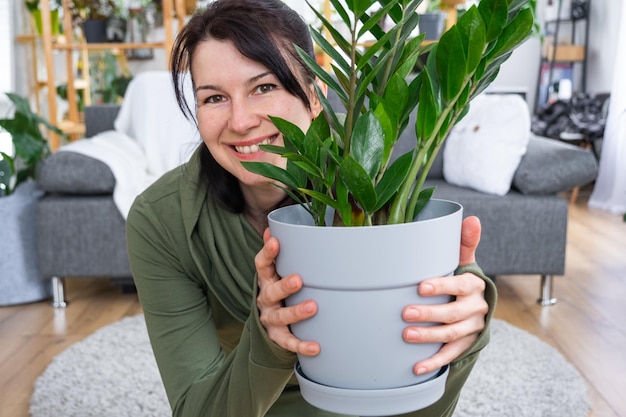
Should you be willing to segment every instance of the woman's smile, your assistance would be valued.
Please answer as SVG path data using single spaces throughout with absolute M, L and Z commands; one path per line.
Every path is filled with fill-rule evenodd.
M 268 145 L 273 143 L 277 139 L 279 135 L 275 134 L 268 138 L 264 139 L 260 142 L 247 144 L 237 145 L 233 145 L 234 150 L 238 153 L 244 155 L 250 155 L 255 154 L 261 152 L 260 145 Z

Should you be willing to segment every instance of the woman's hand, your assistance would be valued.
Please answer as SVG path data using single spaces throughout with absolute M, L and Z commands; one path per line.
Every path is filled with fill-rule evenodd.
M 255 263 L 258 275 L 259 293 L 257 297 L 257 304 L 260 314 L 260 320 L 271 340 L 283 348 L 296 353 L 309 356 L 317 355 L 320 350 L 319 343 L 302 341 L 294 336 L 290 331 L 288 325 L 307 319 L 315 315 L 318 307 L 314 301 L 308 300 L 290 307 L 285 306 L 283 300 L 287 297 L 299 291 L 303 285 L 301 277 L 297 275 L 291 275 L 281 279 L 278 275 L 275 268 L 275 260 L 279 251 L 279 244 L 277 239 L 270 236 L 269 229 L 266 229 L 263 236 L 265 244 L 255 258 Z
M 409 323 L 430 322 L 441 322 L 441 325 L 429 327 L 409 326 L 404 330 L 403 335 L 404 340 L 411 343 L 425 343 L 432 342 L 445 343 L 438 353 L 431 357 L 416 364 L 413 371 L 417 374 L 422 374 L 434 371 L 448 364 L 458 357 L 473 344 L 485 325 L 485 316 L 488 310 L 488 306 L 484 298 L 485 282 L 479 277 L 469 272 L 458 276 L 436 278 L 425 280 L 420 283 L 418 291 L 421 296 L 451 295 L 456 298 L 453 302 L 441 305 L 409 305 L 403 311 L 403 319 Z M 475 252 L 480 239 L 481 229 L 480 223 L 477 217 L 468 217 L 463 221 L 461 235 L 460 266 L 475 262 Z

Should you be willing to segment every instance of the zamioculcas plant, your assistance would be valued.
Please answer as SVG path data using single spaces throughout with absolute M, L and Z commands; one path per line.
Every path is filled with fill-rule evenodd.
M 324 110 L 305 133 L 289 122 L 276 118 L 272 119 L 284 137 L 284 147 L 267 145 L 262 147 L 265 151 L 282 155 L 288 160 L 286 169 L 259 162 L 245 163 L 247 169 L 276 181 L 299 203 L 309 211 L 317 225 L 323 225 L 327 207 L 335 209 L 334 225 L 362 226 L 411 222 L 432 196 L 434 189 L 422 189 L 425 179 L 437 154 L 451 129 L 467 112 L 471 101 L 495 79 L 501 64 L 509 58 L 513 50 L 537 30 L 534 12 L 535 0 L 484 0 L 468 9 L 453 27 L 446 31 L 437 43 L 425 44 L 422 36 L 412 37 L 419 18 L 416 9 L 422 0 L 331 0 L 332 5 L 351 33 L 346 40 L 329 21 L 312 7 L 332 40 L 327 40 L 322 31 L 311 28 L 313 39 L 333 60 L 331 75 L 304 51 L 298 50 L 300 57 L 311 71 L 340 97 L 346 108 L 345 115 L 336 113 L 316 85 Z M 417 139 L 413 150 L 392 160 L 392 151 L 403 129 L 414 128 Z M 378 25 L 388 15 L 395 24 L 386 33 Z M 375 40 L 363 53 L 361 46 L 363 39 L 372 35 Z M 428 53 L 425 66 L 414 73 L 419 57 Z M 417 113 L 416 126 L 408 126 L 410 113 Z M 377 2 L 380 9 L 370 14 Z

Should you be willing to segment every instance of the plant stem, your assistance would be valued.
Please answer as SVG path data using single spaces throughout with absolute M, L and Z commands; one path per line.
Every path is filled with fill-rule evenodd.
M 389 223 L 395 223 L 410 222 L 414 217 L 414 209 L 420 192 L 426 178 L 426 175 L 431 167 L 444 139 L 453 127 L 458 114 L 457 113 L 442 136 L 440 130 L 443 122 L 454 107 L 465 88 L 471 80 L 475 72 L 475 70 L 467 76 L 463 86 L 455 97 L 449 101 L 439 116 L 435 127 L 431 136 L 420 147 L 407 176 L 392 204 L 389 219 Z M 430 149 L 434 140 L 438 140 L 436 147 L 425 164 L 422 170 L 422 175 L 418 176 L 428 149 Z M 475 90 L 474 86 L 470 92 L 470 96 Z
M 344 145 L 343 153 L 345 157 L 350 154 L 350 144 L 352 132 L 354 114 L 355 110 L 354 107 L 356 87 L 356 80 L 357 76 L 356 71 L 356 52 L 358 40 L 357 37 L 357 23 L 359 20 L 356 15 L 351 30 L 350 73 L 347 113 L 346 117 Z

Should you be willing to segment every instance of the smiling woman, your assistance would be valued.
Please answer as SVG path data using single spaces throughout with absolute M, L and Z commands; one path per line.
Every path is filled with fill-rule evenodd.
M 277 169 L 286 166 L 285 159 L 260 147 L 284 145 L 284 138 L 274 123 L 274 115 L 306 131 L 323 109 L 315 87 L 324 88 L 306 66 L 294 44 L 313 59 L 314 51 L 307 24 L 280 0 L 218 0 L 209 4 L 204 12 L 194 15 L 178 36 L 172 50 L 171 69 L 178 105 L 191 120 L 196 120 L 202 143 L 188 162 L 166 174 L 136 198 L 129 213 L 126 226 L 130 262 L 154 352 L 174 416 L 218 415 L 223 416 L 268 416 L 291 415 L 316 417 L 337 415 L 311 406 L 303 398 L 293 372 L 297 355 L 317 356 L 321 348 L 317 340 L 299 340 L 290 330 L 291 325 L 315 316 L 319 305 L 311 299 L 287 307 L 283 301 L 304 287 L 299 275 L 278 276 L 275 267 L 280 242 L 266 230 L 269 211 L 293 203 L 290 192 L 243 168 L 245 161 L 265 162 Z M 417 338 L 409 331 L 399 331 L 394 337 L 410 343 L 449 342 L 447 347 L 426 360 L 406 367 L 406 372 L 429 373 L 467 354 L 473 354 L 484 346 L 477 338 L 486 325 L 485 313 L 494 308 L 494 299 L 485 300 L 486 279 L 476 267 L 452 280 L 438 277 L 425 281 L 425 296 L 457 295 L 458 305 L 433 305 L 405 318 L 409 330 L 427 317 L 447 324 L 422 330 Z M 450 371 L 452 384 L 436 410 L 429 409 L 428 416 L 450 416 L 465 377 L 472 368 L 472 360 L 463 362 Z M 475 221 L 465 229 L 462 257 L 472 263 L 481 229 Z M 191 77 L 195 102 L 187 102 L 183 93 L 184 77 Z M 398 311 L 411 311 L 413 306 L 397 305 Z

